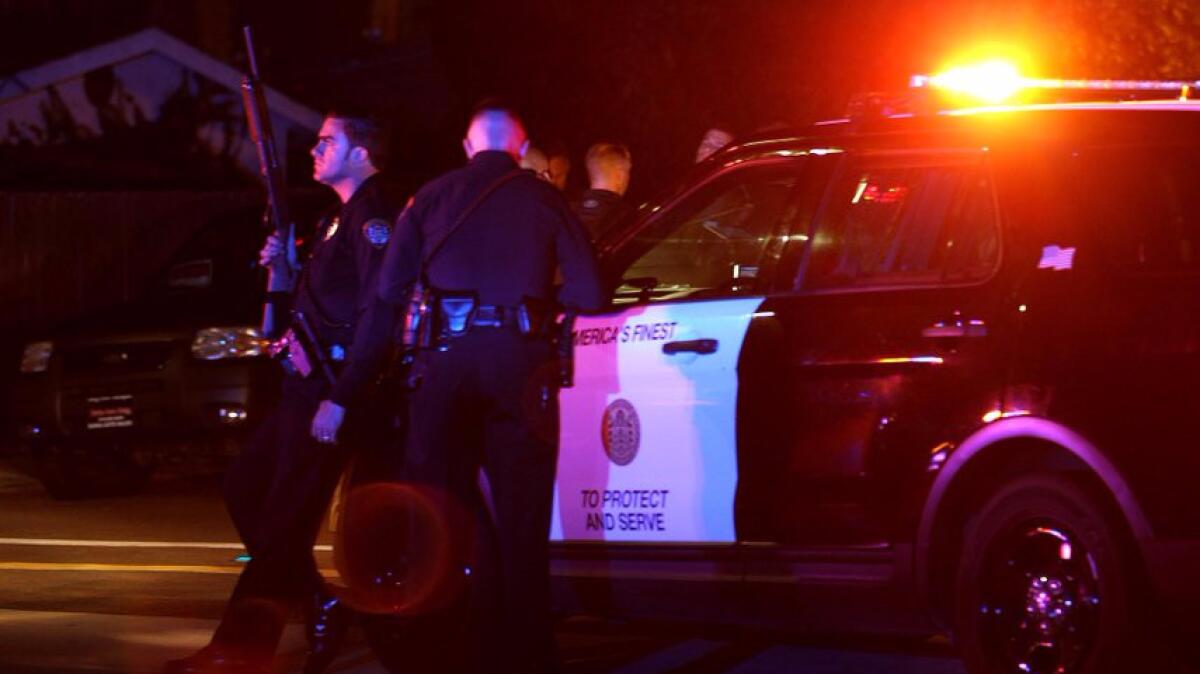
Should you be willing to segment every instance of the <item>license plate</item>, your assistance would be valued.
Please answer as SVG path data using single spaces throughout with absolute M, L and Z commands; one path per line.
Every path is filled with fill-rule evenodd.
M 86 427 L 89 430 L 96 430 L 118 428 L 124 428 L 133 426 L 133 395 L 123 394 L 87 398 L 88 412 Z

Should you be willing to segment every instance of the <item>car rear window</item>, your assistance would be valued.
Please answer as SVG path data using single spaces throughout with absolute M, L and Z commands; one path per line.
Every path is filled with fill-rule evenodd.
M 993 270 L 1000 254 L 994 195 L 981 155 L 974 154 L 863 157 L 853 160 L 841 179 L 834 185 L 829 207 L 819 218 L 811 261 L 804 277 L 804 288 L 813 289 L 972 282 L 986 278 Z

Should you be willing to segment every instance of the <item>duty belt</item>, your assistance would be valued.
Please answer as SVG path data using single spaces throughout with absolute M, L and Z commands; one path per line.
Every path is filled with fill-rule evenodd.
M 461 337 L 476 327 L 511 328 L 525 336 L 545 336 L 547 326 L 552 325 L 553 314 L 546 311 L 539 311 L 540 305 L 534 301 L 527 300 L 516 306 L 478 304 L 474 292 L 461 293 L 437 293 L 432 303 L 435 341 L 440 349 L 447 345 L 447 340 Z
M 470 324 L 475 327 L 519 327 L 519 308 L 499 305 L 477 305 Z

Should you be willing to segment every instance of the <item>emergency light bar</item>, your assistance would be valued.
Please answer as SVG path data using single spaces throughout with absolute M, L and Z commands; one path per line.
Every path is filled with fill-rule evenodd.
M 1060 90 L 1130 92 L 1145 91 L 1177 91 L 1179 100 L 1187 100 L 1192 89 L 1200 87 L 1200 81 L 1168 80 L 1123 80 L 1030 78 L 1021 76 L 1013 65 L 1004 62 L 992 61 L 976 65 L 956 68 L 935 75 L 915 75 L 910 78 L 910 87 L 917 89 L 937 89 L 964 94 L 992 103 L 999 103 L 1024 90 Z

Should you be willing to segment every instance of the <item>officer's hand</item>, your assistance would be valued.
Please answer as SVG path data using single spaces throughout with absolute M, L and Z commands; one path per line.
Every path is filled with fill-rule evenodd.
M 269 266 L 283 251 L 283 246 L 277 234 L 271 233 L 268 237 L 263 247 L 259 252 L 259 264 L 262 266 Z
M 281 255 L 285 255 L 289 267 L 294 270 L 298 268 L 298 258 L 295 243 L 295 228 L 294 224 L 289 227 L 289 234 L 286 245 L 276 232 L 270 234 L 259 253 L 259 264 L 265 267 L 269 266 Z
M 320 443 L 334 443 L 337 439 L 337 434 L 345 414 L 345 408 L 329 400 L 322 400 L 313 418 L 311 426 L 311 436 Z

